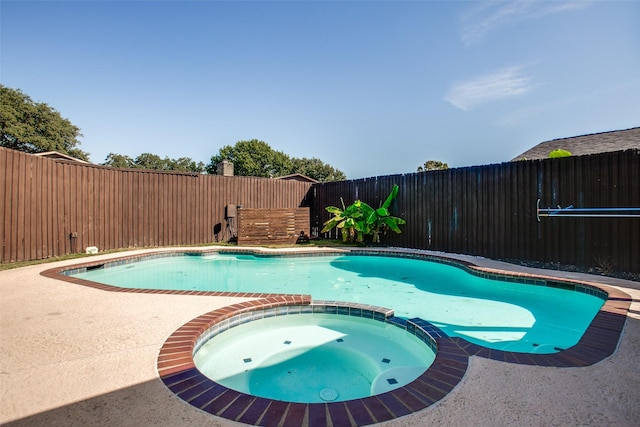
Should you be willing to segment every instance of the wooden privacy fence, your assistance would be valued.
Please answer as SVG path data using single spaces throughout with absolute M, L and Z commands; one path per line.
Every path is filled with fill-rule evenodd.
M 247 208 L 296 208 L 305 204 L 311 183 L 251 177 L 237 177 L 113 168 L 47 159 L 0 147 L 0 261 L 5 262 L 39 259 L 84 251 L 87 246 L 97 246 L 100 251 L 122 248 L 176 245 L 190 245 L 230 239 L 237 231 L 235 222 L 225 214 L 227 205 L 241 205 Z
M 382 237 L 382 242 L 389 245 L 476 255 L 498 259 L 552 262 L 606 270 L 626 271 L 640 273 L 640 217 L 617 218 L 549 217 L 537 218 L 536 212 L 538 199 L 541 207 L 608 208 L 625 207 L 640 207 L 640 153 L 637 149 L 596 155 L 505 163 L 501 164 L 378 177 L 314 185 L 311 203 L 312 234 L 330 217 L 324 208 L 329 205 L 341 206 L 340 197 L 348 204 L 359 198 L 376 208 L 386 198 L 394 183 L 401 187 L 398 196 L 391 208 L 392 214 L 407 220 L 400 235 L 392 233 Z M 338 237 L 334 231 L 326 237 Z
M 249 209 L 243 208 L 238 210 L 238 244 L 253 245 L 295 244 L 302 231 L 308 238 L 309 234 L 309 208 L 295 208 Z
M 595 268 L 640 273 L 640 218 L 542 217 L 538 222 L 537 207 L 611 208 L 640 206 L 640 151 L 636 150 L 566 158 L 526 161 L 317 184 L 261 178 L 222 176 L 118 169 L 52 160 L 0 148 L 0 262 L 38 259 L 84 251 L 87 246 L 96 246 L 101 250 L 136 247 L 201 244 L 236 237 L 238 224 L 227 208 L 241 205 L 240 213 L 254 209 L 294 209 L 309 206 L 310 228 L 294 227 L 314 236 L 330 216 L 324 209 L 329 205 L 340 206 L 340 196 L 347 205 L 358 198 L 376 207 L 385 199 L 394 184 L 399 184 L 400 191 L 390 210 L 407 221 L 402 234 L 381 236 L 383 244 L 483 256 L 496 259 L 550 262 Z M 337 237 L 333 232 L 325 237 Z

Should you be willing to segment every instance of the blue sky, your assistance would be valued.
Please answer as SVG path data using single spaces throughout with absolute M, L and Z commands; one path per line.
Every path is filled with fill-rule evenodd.
M 545 140 L 640 126 L 640 1 L 143 1 L 0 1 L 1 28 L 1 83 L 22 91 L 36 101 L 49 104 L 82 130 L 82 149 L 89 152 L 93 163 L 102 163 L 110 152 L 135 156 L 147 152 L 174 158 L 187 157 L 206 163 L 224 146 L 255 138 L 293 157 L 317 157 L 354 178 L 413 172 L 427 160 L 441 160 L 454 167 L 504 162 Z

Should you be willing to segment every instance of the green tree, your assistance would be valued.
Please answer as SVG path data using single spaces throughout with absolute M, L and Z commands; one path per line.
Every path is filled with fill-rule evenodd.
M 155 154 L 149 153 L 143 153 L 135 158 L 134 162 L 137 168 L 145 169 L 160 170 L 169 170 L 168 167 L 167 161 L 162 159 L 161 157 Z
M 114 167 L 119 168 L 135 168 L 136 166 L 134 160 L 128 156 L 115 153 L 109 153 L 105 161 L 102 165 Z
M 203 162 L 196 162 L 188 157 L 183 157 L 176 159 L 170 159 L 169 163 L 171 170 L 177 171 L 194 172 L 200 173 L 204 172 L 205 166 Z
M 438 170 L 445 170 L 449 168 L 448 164 L 440 161 L 434 160 L 429 160 L 425 162 L 423 166 L 419 166 L 417 169 L 418 172 Z
M 323 162 L 317 158 L 292 158 L 292 173 L 299 173 L 321 182 L 338 181 L 347 179 L 344 173 Z
M 267 143 L 256 139 L 248 141 L 239 141 L 233 146 L 228 145 L 221 148 L 218 154 L 211 157 L 211 162 L 207 165 L 205 169 L 208 173 L 213 174 L 217 173 L 217 165 L 224 160 L 231 161 L 234 165 L 234 174 L 241 176 L 276 177 L 290 174 L 292 170 L 291 160 L 288 155 L 278 151 L 273 150 Z
M 196 162 L 190 158 L 186 157 L 182 157 L 177 159 L 173 159 L 166 157 L 163 159 L 158 155 L 150 153 L 142 153 L 134 159 L 128 156 L 115 153 L 110 153 L 102 165 L 120 168 L 132 168 L 158 170 L 191 172 L 202 173 L 204 170 L 204 162 Z
M 282 152 L 274 150 L 265 142 L 255 139 L 248 141 L 239 141 L 233 146 L 228 145 L 221 148 L 218 154 L 211 157 L 211 161 L 205 168 L 206 172 L 212 174 L 217 173 L 217 165 L 224 160 L 228 160 L 234 164 L 234 174 L 240 176 L 276 177 L 295 173 L 299 173 L 322 182 L 342 180 L 346 178 L 343 172 L 336 169 L 316 158 L 293 158 Z
M 0 146 L 16 150 L 32 153 L 55 151 L 88 161 L 89 155 L 77 147 L 81 144 L 78 138 L 82 136 L 79 129 L 68 120 L 63 118 L 56 110 L 44 103 L 36 103 L 31 98 L 20 91 L 0 85 Z

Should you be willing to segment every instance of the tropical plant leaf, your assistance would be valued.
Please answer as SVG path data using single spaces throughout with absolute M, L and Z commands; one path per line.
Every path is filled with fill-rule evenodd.
M 377 208 L 375 212 L 380 216 L 382 217 L 389 216 L 389 212 L 387 208 L 383 206 L 384 207 Z
M 395 183 L 390 193 L 386 199 L 382 206 L 383 207 L 388 209 L 393 201 L 396 197 L 398 193 L 399 189 L 398 185 L 396 184 Z
M 330 213 L 336 214 L 342 214 L 343 212 L 344 211 L 340 209 L 337 207 L 333 206 L 329 206 L 324 209 Z
M 378 216 L 375 210 L 368 215 L 366 220 L 367 224 L 374 224 L 378 220 Z
M 361 202 L 360 205 L 360 209 L 362 212 L 364 217 L 365 216 L 369 216 L 374 210 L 371 206 L 364 202 Z
M 393 217 L 389 216 L 391 217 L 386 217 L 382 219 L 385 224 L 393 231 L 397 233 L 401 233 L 401 229 L 398 226 L 406 223 L 406 221 L 400 218 L 396 217 Z
M 335 227 L 341 228 L 343 226 L 341 225 L 344 221 L 344 218 L 343 218 L 339 216 L 334 216 L 328 220 L 323 224 L 324 226 L 322 230 L 320 231 L 323 233 L 328 231 L 334 228 Z

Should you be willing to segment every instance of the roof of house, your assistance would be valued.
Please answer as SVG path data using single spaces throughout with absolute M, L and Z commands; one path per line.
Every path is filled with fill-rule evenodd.
M 88 164 L 89 162 L 55 151 L 47 151 L 49 152 L 34 153 L 34 155 L 51 159 L 56 160 L 62 160 L 73 161 L 81 163 Z
M 625 150 L 628 149 L 640 149 L 640 127 L 623 130 L 619 130 L 551 140 L 543 142 L 514 158 L 513 161 L 524 159 L 528 160 L 548 158 L 551 151 L 558 149 L 566 150 L 575 156 Z
M 304 175 L 302 174 L 296 173 L 294 174 L 293 174 L 277 177 L 274 179 L 290 180 L 294 180 L 303 182 L 318 183 L 319 181 Z

